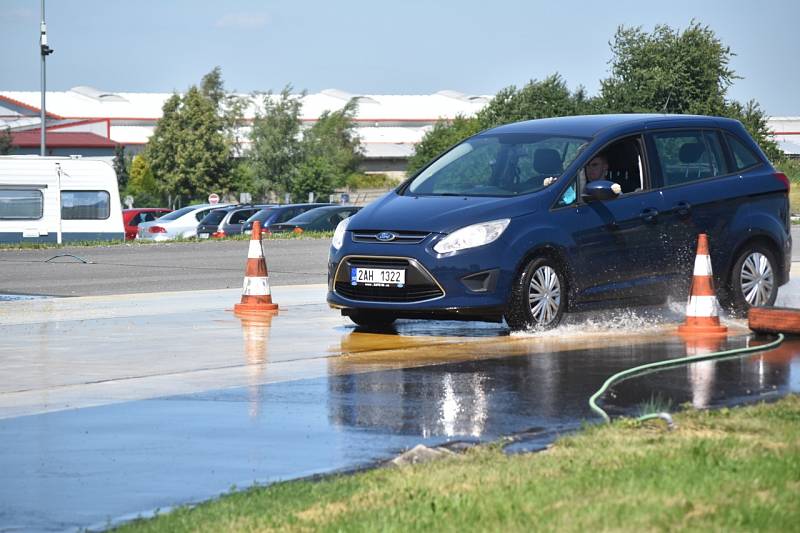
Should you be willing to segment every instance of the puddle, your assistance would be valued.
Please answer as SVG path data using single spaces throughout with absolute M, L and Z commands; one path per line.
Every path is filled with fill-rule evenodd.
M 0 302 L 21 301 L 36 300 L 40 300 L 53 298 L 49 296 L 33 295 L 7 294 L 0 294 Z

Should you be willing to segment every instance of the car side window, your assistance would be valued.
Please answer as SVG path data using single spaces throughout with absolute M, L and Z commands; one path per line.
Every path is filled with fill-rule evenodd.
M 285 222 L 292 218 L 298 214 L 299 214 L 298 209 L 291 208 L 283 211 L 277 218 L 278 218 L 277 222 L 280 223 Z
M 640 136 L 636 135 L 615 141 L 607 146 L 594 156 L 605 158 L 608 169 L 606 175 L 600 178 L 614 182 L 620 185 L 622 194 L 633 193 L 647 188 L 644 171 L 643 150 Z M 589 171 L 584 167 L 579 175 L 581 185 L 585 183 L 584 179 L 592 179 L 585 174 Z M 591 158 L 588 163 L 593 162 Z
M 717 176 L 728 174 L 718 134 L 699 130 L 682 130 L 653 133 L 652 137 L 659 163 L 664 187 L 683 184 Z
M 760 161 L 753 152 L 736 137 L 730 134 L 726 134 L 726 137 L 733 156 L 733 162 L 735 166 L 734 171 L 738 171 L 752 167 L 761 162 Z
M 254 210 L 242 210 L 232 214 L 229 223 L 232 224 L 241 224 L 255 212 Z

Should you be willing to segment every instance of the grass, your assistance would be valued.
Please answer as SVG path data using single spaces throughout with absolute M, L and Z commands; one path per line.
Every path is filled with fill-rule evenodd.
M 800 213 L 800 160 L 786 159 L 776 165 L 776 168 L 787 176 L 791 182 L 790 195 L 790 213 Z
M 120 531 L 502 531 L 683 530 L 706 531 L 746 530 L 797 531 L 800 523 L 800 396 L 790 396 L 775 403 L 712 411 L 686 411 L 676 415 L 677 430 L 668 431 L 658 421 L 644 424 L 625 419 L 609 425 L 587 427 L 580 433 L 560 439 L 549 450 L 537 454 L 506 456 L 496 445 L 476 448 L 459 457 L 435 463 L 399 468 L 383 468 L 352 475 L 330 477 L 322 480 L 286 482 L 232 494 L 193 508 L 181 508 L 156 518 L 128 523 Z
M 665 412 L 672 412 L 672 400 L 664 397 L 659 393 L 653 396 L 648 400 L 639 405 L 638 410 L 638 416 L 642 416 Z
M 184 243 L 188 242 L 195 243 L 201 242 L 206 243 L 212 243 L 227 240 L 250 240 L 250 235 L 238 235 L 220 239 L 177 238 L 167 241 L 137 240 L 129 241 L 121 240 L 99 241 L 71 241 L 63 244 L 35 242 L 7 243 L 0 243 L 0 250 L 39 249 L 54 249 L 80 247 L 134 246 L 146 246 L 165 243 Z M 262 240 L 287 240 L 310 239 L 330 239 L 333 235 L 332 231 L 311 231 L 298 234 L 290 232 L 271 234 L 262 234 Z

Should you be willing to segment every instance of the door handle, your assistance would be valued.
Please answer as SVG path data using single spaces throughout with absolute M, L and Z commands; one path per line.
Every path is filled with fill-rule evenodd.
M 645 222 L 649 223 L 653 223 L 657 221 L 657 216 L 659 215 L 659 211 L 654 208 L 647 208 L 641 212 L 641 217 Z
M 682 217 L 686 217 L 690 215 L 691 211 L 691 206 L 688 202 L 682 201 L 676 204 L 674 209 L 678 216 Z

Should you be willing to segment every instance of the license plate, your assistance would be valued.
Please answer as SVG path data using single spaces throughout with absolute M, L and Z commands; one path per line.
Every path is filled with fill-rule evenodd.
M 405 269 L 385 269 L 371 268 L 351 267 L 351 285 L 382 286 L 404 287 L 405 283 Z
M 209 238 L 209 234 L 207 233 L 199 233 L 198 236 L 198 238 L 203 239 L 207 239 Z

